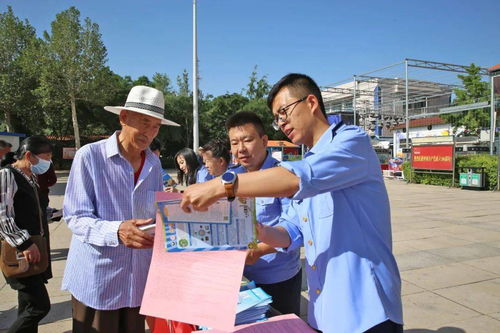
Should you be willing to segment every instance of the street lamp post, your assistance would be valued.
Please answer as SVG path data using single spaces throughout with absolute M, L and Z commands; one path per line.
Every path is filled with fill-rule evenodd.
M 196 0 L 193 0 L 193 151 L 197 152 L 199 145 L 199 124 L 198 101 L 198 70 L 197 47 L 197 21 Z

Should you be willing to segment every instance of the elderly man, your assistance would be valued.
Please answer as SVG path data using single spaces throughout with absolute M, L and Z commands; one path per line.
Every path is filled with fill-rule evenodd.
M 118 114 L 122 129 L 105 140 L 86 145 L 78 150 L 72 165 L 64 200 L 64 218 L 73 233 L 62 286 L 72 294 L 73 332 L 101 332 L 105 333 L 144 332 L 144 319 L 139 312 L 150 261 L 153 238 L 138 227 L 151 223 L 155 213 L 154 204 L 155 191 L 162 191 L 161 168 L 159 160 L 148 148 L 152 141 L 157 135 L 161 125 L 179 125 L 164 118 L 164 98 L 162 92 L 149 87 L 137 86 L 132 88 L 123 107 L 104 107 L 108 111 Z

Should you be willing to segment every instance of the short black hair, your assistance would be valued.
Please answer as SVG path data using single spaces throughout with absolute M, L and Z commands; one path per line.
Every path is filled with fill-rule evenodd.
M 222 158 L 229 164 L 230 160 L 230 157 L 228 141 L 224 139 L 212 139 L 206 144 L 202 147 L 202 151 L 205 152 L 211 151 L 213 157 Z
M 290 73 L 285 76 L 278 81 L 272 88 L 269 94 L 267 99 L 267 103 L 268 107 L 272 110 L 272 104 L 277 94 L 284 88 L 289 88 L 292 93 L 298 98 L 302 98 L 306 95 L 312 94 L 316 97 L 319 103 L 320 109 L 324 116 L 327 117 L 321 92 L 320 88 L 312 78 L 304 74 L 296 73 Z
M 157 150 L 161 151 L 162 147 L 162 145 L 160 141 L 156 138 L 154 138 L 151 143 L 149 147 L 151 151 L 155 151 Z
M 265 134 L 264 126 L 262 120 L 256 113 L 247 111 L 244 111 L 233 114 L 230 118 L 228 118 L 225 125 L 228 133 L 230 129 L 248 124 L 253 124 L 260 136 L 266 135 Z
M 50 142 L 45 136 L 39 135 L 35 135 L 27 138 L 22 141 L 16 153 L 16 156 L 18 160 L 23 158 L 27 151 L 29 151 L 33 154 L 36 155 L 44 153 L 51 153 L 53 150 L 52 144 Z
M 5 141 L 4 140 L 0 140 L 0 149 L 2 148 L 6 148 L 8 147 L 8 143 Z

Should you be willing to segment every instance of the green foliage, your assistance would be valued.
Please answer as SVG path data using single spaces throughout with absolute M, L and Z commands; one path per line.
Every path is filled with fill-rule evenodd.
M 4 129 L 8 131 L 22 130 L 29 124 L 33 124 L 33 120 L 40 119 L 40 114 L 36 99 L 32 92 L 38 84 L 36 75 L 26 69 L 25 64 L 31 62 L 29 58 L 29 49 L 34 46 L 37 42 L 34 29 L 27 20 L 23 22 L 15 16 L 10 5 L 5 13 L 0 13 L 0 114 L 2 114 L 5 124 Z
M 177 77 L 178 94 L 181 96 L 188 96 L 190 95 L 189 82 L 189 75 L 186 69 L 184 69 L 183 73 Z
M 487 82 L 481 80 L 481 76 L 479 72 L 481 68 L 472 63 L 467 69 L 467 75 L 458 75 L 458 78 L 461 79 L 465 89 L 455 89 L 454 91 L 456 95 L 455 103 L 458 105 L 464 105 L 488 100 L 490 92 L 489 85 Z M 484 127 L 488 127 L 490 122 L 490 112 L 485 112 L 484 109 L 468 110 L 466 112 L 447 114 L 441 116 L 444 120 L 450 123 L 454 127 L 454 131 L 456 131 L 458 127 L 464 126 L 467 131 L 474 133 Z
M 271 87 L 267 80 L 266 74 L 259 79 L 257 77 L 257 66 L 256 64 L 253 71 L 251 74 L 249 82 L 247 86 L 246 95 L 249 99 L 261 99 L 265 97 L 269 92 Z
M 173 91 L 171 85 L 171 81 L 169 77 L 165 74 L 157 73 L 155 73 L 152 78 L 151 86 L 156 89 L 162 91 L 165 95 L 173 93 Z
M 87 18 L 81 22 L 79 9 L 72 7 L 57 14 L 51 25 L 50 32 L 43 32 L 43 39 L 37 38 L 34 28 L 26 21 L 22 21 L 15 16 L 11 8 L 7 7 L 6 11 L 0 14 L 0 129 L 15 130 L 28 134 L 42 134 L 60 137 L 75 134 L 75 140 L 64 141 L 64 146 L 80 146 L 80 130 L 82 134 L 82 143 L 87 143 L 113 133 L 120 126 L 117 115 L 102 110 L 104 105 L 123 106 L 130 89 L 135 85 L 146 85 L 161 90 L 165 95 L 165 117 L 181 124 L 181 127 L 162 126 L 158 137 L 164 145 L 163 152 L 167 160 L 181 148 L 192 146 L 193 116 L 193 104 L 188 71 L 184 70 L 176 79 L 175 84 L 165 73 L 155 73 L 151 78 L 143 74 L 134 80 L 129 76 L 120 76 L 106 66 L 107 52 L 97 25 Z M 263 120 L 266 132 L 270 139 L 280 140 L 285 138 L 282 132 L 272 129 L 272 115 L 267 108 L 266 99 L 270 86 L 265 75 L 259 76 L 255 65 L 245 89 L 240 92 L 214 97 L 199 91 L 200 143 L 204 144 L 213 138 L 226 137 L 225 122 L 230 115 L 240 111 L 251 111 L 257 113 Z M 54 157 L 57 163 L 61 153 L 58 149 Z
M 221 138 L 226 138 L 225 122 L 231 115 L 242 110 L 242 108 L 250 101 L 245 97 L 236 93 L 231 94 L 226 94 L 215 98 L 208 103 L 207 104 L 207 109 L 200 114 L 200 124 L 203 124 L 203 143 L 210 139 Z
M 480 154 L 476 155 L 460 155 L 456 156 L 455 175 L 455 186 L 459 187 L 459 176 L 460 168 L 465 167 L 484 167 L 485 177 L 486 182 L 485 183 L 486 188 L 492 190 L 496 188 L 497 184 L 497 177 L 498 157 L 486 154 Z M 412 183 L 417 183 L 430 185 L 451 186 L 451 175 L 434 173 L 430 174 L 426 173 L 412 173 L 411 177 Z M 405 161 L 402 166 L 404 177 L 408 181 L 410 178 L 410 174 L 411 170 L 409 161 Z
M 56 19 L 51 24 L 51 34 L 44 32 L 45 42 L 43 46 L 43 59 L 40 72 L 40 87 L 36 90 L 43 102 L 44 108 L 56 108 L 60 110 L 71 106 L 71 118 L 75 136 L 76 147 L 80 148 L 80 140 L 77 108 L 76 101 L 98 101 L 104 99 L 102 85 L 110 77 L 105 65 L 107 52 L 101 38 L 98 25 L 86 17 L 83 26 L 80 22 L 80 12 L 74 6 L 56 15 Z
M 262 98 L 258 98 L 260 99 L 255 99 L 251 100 L 246 104 L 242 107 L 241 111 L 245 111 L 254 112 L 259 115 L 262 120 L 264 124 L 265 132 L 271 140 L 286 140 L 286 136 L 280 131 L 276 131 L 272 126 L 273 118 L 272 114 L 267 106 L 266 99 Z
M 496 188 L 497 184 L 497 178 L 498 158 L 497 156 L 485 154 L 479 154 L 477 155 L 465 155 L 459 156 L 456 160 L 457 172 L 456 170 L 457 179 L 459 178 L 458 174 L 461 167 L 484 167 L 485 177 L 485 184 L 486 188 L 492 190 Z

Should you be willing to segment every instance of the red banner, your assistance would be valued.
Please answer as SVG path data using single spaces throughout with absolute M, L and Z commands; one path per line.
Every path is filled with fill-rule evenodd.
M 453 161 L 454 145 L 425 145 L 423 146 L 416 146 L 412 147 L 412 168 L 417 169 L 446 170 L 453 170 Z

